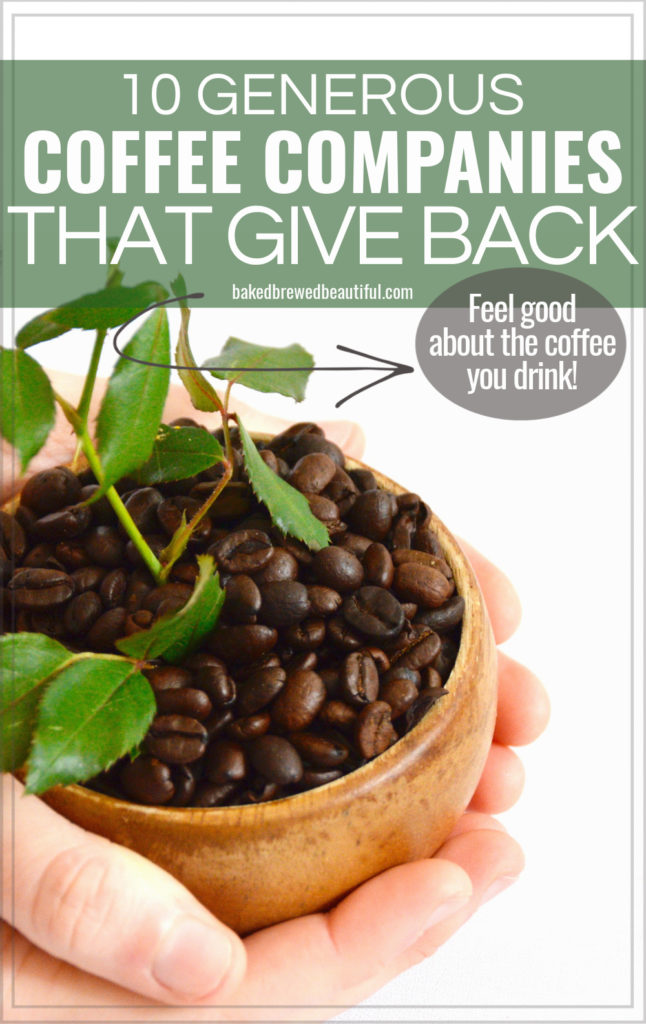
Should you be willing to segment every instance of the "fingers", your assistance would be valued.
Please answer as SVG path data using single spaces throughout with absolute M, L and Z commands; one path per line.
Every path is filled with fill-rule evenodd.
M 36 798 L 22 796 L 22 787 L 9 776 L 3 776 L 3 805 L 9 817 L 13 799 L 13 824 L 7 819 L 4 836 L 13 831 L 15 856 L 10 855 L 9 840 L 3 858 L 3 905 L 14 908 L 12 924 L 27 938 L 52 955 L 150 998 L 171 1003 L 225 998 L 236 989 L 245 971 L 244 946 L 233 932 L 215 919 L 183 886 L 143 857 L 84 831 L 61 817 Z
M 459 543 L 471 563 L 482 589 L 493 630 L 496 643 L 501 643 L 508 639 L 518 628 L 521 617 L 521 607 L 519 599 L 513 586 L 505 574 L 464 540 L 460 539 Z
M 470 899 L 471 887 L 468 877 L 461 868 L 442 860 L 426 860 L 393 868 L 363 884 L 328 914 L 316 914 L 267 929 L 247 939 L 248 968 L 244 988 L 245 1003 L 265 1005 L 284 1002 L 284 991 L 290 992 L 290 1003 L 311 1005 L 337 1003 L 346 991 L 378 973 L 413 944 L 422 933 Z
M 516 803 L 523 789 L 525 776 L 523 765 L 515 753 L 504 746 L 493 743 L 488 755 L 487 760 L 476 790 L 469 806 L 470 810 L 494 814 L 507 810 Z
M 524 745 L 533 742 L 546 728 L 550 715 L 550 703 L 546 690 L 536 676 L 526 667 L 499 651 L 498 656 L 498 707 L 494 738 L 499 743 L 514 746 Z

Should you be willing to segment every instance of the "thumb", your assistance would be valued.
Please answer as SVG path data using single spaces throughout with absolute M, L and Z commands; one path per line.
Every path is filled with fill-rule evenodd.
M 245 948 L 236 934 L 216 919 L 175 879 L 141 856 L 68 822 L 34 796 L 23 796 L 23 787 L 9 776 L 3 776 L 3 903 L 6 917 L 13 911 L 11 924 L 35 944 L 56 957 L 135 992 L 162 1002 L 194 1002 L 231 995 L 241 980 L 246 968 Z

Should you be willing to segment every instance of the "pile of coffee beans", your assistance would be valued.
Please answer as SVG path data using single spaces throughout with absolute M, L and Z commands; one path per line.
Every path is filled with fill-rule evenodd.
M 197 572 L 195 553 L 209 553 L 216 561 L 226 598 L 220 621 L 201 649 L 178 667 L 155 663 L 145 671 L 156 696 L 157 713 L 138 758 L 125 758 L 89 784 L 111 794 L 146 804 L 207 807 L 272 800 L 331 782 L 382 753 L 413 727 L 442 695 L 457 654 L 464 605 L 431 524 L 431 510 L 415 493 L 393 494 L 379 487 L 370 469 L 346 469 L 343 452 L 313 423 L 300 423 L 259 446 L 266 465 L 304 494 L 314 515 L 327 526 L 332 544 L 316 553 L 281 533 L 255 498 L 244 471 L 238 438 L 234 434 L 235 477 L 205 517 L 167 583 L 156 587 L 105 498 L 86 506 L 98 485 L 89 470 L 76 475 L 63 466 L 40 472 L 26 482 L 16 514 L 0 513 L 0 554 L 4 631 L 30 630 L 50 635 L 72 649 L 115 652 L 114 640 L 151 626 L 160 617 L 180 609 L 190 597 Z M 140 487 L 128 479 L 117 485 L 130 514 L 154 551 L 162 550 L 186 513 L 188 518 L 217 484 L 221 467 L 216 466 L 197 477 L 155 487 Z M 184 418 L 174 426 L 198 425 Z

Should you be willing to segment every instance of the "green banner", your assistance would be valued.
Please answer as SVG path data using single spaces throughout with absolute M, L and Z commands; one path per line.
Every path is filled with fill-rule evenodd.
M 166 285 L 181 271 L 191 291 L 202 291 L 209 306 L 426 306 L 443 290 L 474 272 L 521 266 L 561 270 L 597 289 L 615 306 L 644 306 L 644 62 L 463 61 L 39 62 L 14 60 L 3 65 L 3 305 L 48 307 L 101 285 L 113 241 L 128 281 L 157 280 Z

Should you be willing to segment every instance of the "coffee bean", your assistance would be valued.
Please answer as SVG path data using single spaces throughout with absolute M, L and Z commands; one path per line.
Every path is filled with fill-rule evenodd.
M 361 585 L 364 575 L 364 571 L 360 561 L 350 550 L 337 546 L 330 546 L 320 550 L 313 556 L 312 569 L 317 582 L 341 593 L 352 591 Z
M 321 646 L 325 638 L 326 632 L 326 628 L 324 620 L 316 618 L 311 618 L 289 627 L 285 630 L 283 636 L 286 643 L 295 650 L 302 651 L 307 651 L 314 650 Z
M 439 557 L 443 557 L 443 550 L 438 538 L 428 525 L 423 527 L 419 527 L 414 538 L 414 547 L 419 550 L 428 552 Z
M 367 550 L 374 542 L 369 538 L 350 532 L 335 537 L 334 543 L 352 552 L 360 560 L 362 560 Z
M 74 636 L 82 635 L 89 630 L 103 612 L 103 607 L 100 597 L 92 591 L 87 591 L 76 596 L 66 605 L 64 616 L 64 625 L 66 632 Z
M 443 635 L 441 638 L 441 645 L 440 650 L 433 660 L 433 666 L 445 683 L 451 672 L 457 656 L 457 645 L 450 635 Z
M 462 621 L 465 605 L 462 595 L 454 594 L 442 606 L 424 610 L 419 613 L 415 621 L 429 627 L 437 632 L 445 632 L 456 626 Z
M 233 481 L 226 486 L 209 511 L 209 517 L 213 523 L 229 522 L 231 520 L 243 517 L 249 513 L 253 505 L 253 494 L 249 485 L 242 481 Z M 219 486 L 217 482 L 201 482 L 191 489 L 190 497 L 198 500 L 201 504 L 211 495 L 215 487 Z
M 252 787 L 247 790 L 243 790 L 239 799 L 239 803 L 248 803 L 255 804 L 275 800 L 284 794 L 284 788 L 276 783 L 257 777 L 254 781 Z
M 261 530 L 239 530 L 230 534 L 215 545 L 214 553 L 220 568 L 229 573 L 252 573 L 266 565 L 272 556 L 273 548 L 269 536 Z
M 305 769 L 303 775 L 301 782 L 302 789 L 310 789 L 319 787 L 342 777 L 343 773 L 341 770 L 330 769 L 322 771 L 317 771 L 310 769 Z
M 278 475 L 279 475 L 279 471 L 278 460 L 274 452 L 269 449 L 260 451 L 261 458 L 270 469 Z
M 176 608 L 182 608 L 192 596 L 193 590 L 189 585 L 180 583 L 167 583 L 150 590 L 143 599 L 142 606 L 145 610 L 149 610 L 156 614 L 160 611 L 162 605 L 171 601 Z
M 180 689 L 168 689 L 158 691 L 156 695 L 158 713 L 162 715 L 177 715 L 194 718 L 200 721 L 206 720 L 214 709 L 210 699 L 203 690 L 190 687 L 185 687 Z
M 345 470 L 338 466 L 334 476 L 323 492 L 324 496 L 332 500 L 338 507 L 341 515 L 345 516 L 354 503 L 359 492 L 357 486 Z
M 398 737 L 392 725 L 390 705 L 383 701 L 374 701 L 363 708 L 360 712 L 356 724 L 355 739 L 360 752 L 364 758 L 371 759 L 382 753 L 395 742 Z
M 41 610 L 33 610 L 30 614 L 29 628 L 35 632 L 42 633 L 53 638 L 58 639 L 63 638 L 66 634 L 64 619 L 61 615 L 58 607 L 52 607 Z
M 360 707 L 376 700 L 379 688 L 379 676 L 374 659 L 364 651 L 358 651 L 350 654 L 345 658 L 341 672 L 341 687 L 344 698 L 353 706 Z
M 8 584 L 8 588 L 12 593 L 16 606 L 21 609 L 30 610 L 45 609 L 62 604 L 69 600 L 74 592 L 74 584 L 71 578 L 65 573 L 54 569 L 36 568 L 21 568 L 15 572 Z
M 453 592 L 454 586 L 440 571 L 430 566 L 413 562 L 404 562 L 396 568 L 394 580 L 394 589 L 398 596 L 406 600 L 412 601 L 424 607 L 440 607 Z
M 253 578 L 256 584 L 260 587 L 267 583 L 276 582 L 284 580 L 297 580 L 299 563 L 292 553 L 283 547 L 274 547 L 269 559 L 263 567 L 254 573 Z
M 200 781 L 197 785 L 192 803 L 193 806 L 205 808 L 218 806 L 224 804 L 229 803 L 236 789 L 235 785 L 229 784 L 217 784 L 204 781 Z
M 227 582 L 225 588 L 226 594 L 225 611 L 228 618 L 235 623 L 254 622 L 260 610 L 262 601 L 260 590 L 252 578 L 244 573 L 240 573 L 230 578 Z
M 194 685 L 206 693 L 214 705 L 218 707 L 229 707 L 235 702 L 237 694 L 236 684 L 227 671 L 223 663 L 214 658 L 213 660 L 216 664 L 207 665 L 197 668 L 194 677 Z
M 179 582 L 188 584 L 193 586 L 198 578 L 199 570 L 197 564 L 191 563 L 178 562 L 172 568 L 170 574 L 170 580 L 174 582 Z
M 141 803 L 153 805 L 162 805 L 168 803 L 176 790 L 172 780 L 170 767 L 154 757 L 140 755 L 133 761 L 126 761 L 122 766 L 119 773 L 119 780 L 126 794 L 133 799 Z
M 306 729 L 314 720 L 326 700 L 327 692 L 321 678 L 316 672 L 309 670 L 298 670 L 289 674 L 285 684 L 271 706 L 271 717 L 276 726 L 289 732 Z
M 366 468 L 356 468 L 350 470 L 349 474 L 351 478 L 360 491 L 371 491 L 377 488 L 377 481 L 372 471 Z
M 249 755 L 252 765 L 264 778 L 279 785 L 289 785 L 299 781 L 303 773 L 303 767 L 301 759 L 294 746 L 287 740 L 281 737 L 270 734 L 266 734 L 249 742 Z
M 402 678 L 412 681 L 418 689 L 422 684 L 422 677 L 420 671 L 410 667 L 402 665 L 399 662 L 385 672 L 382 678 L 382 683 L 387 683 L 393 680 Z
M 109 652 L 113 650 L 115 641 L 124 635 L 124 628 L 127 615 L 125 608 L 119 607 L 105 612 L 96 620 L 87 634 L 86 641 L 89 648 L 95 650 L 103 652 Z
M 429 630 L 415 637 L 404 649 L 393 656 L 393 667 L 398 669 L 409 668 L 420 670 L 434 661 L 440 651 L 441 643 L 439 636 Z
M 414 682 L 402 676 L 391 680 L 383 684 L 379 692 L 379 699 L 389 704 L 392 710 L 392 718 L 395 719 L 405 713 L 418 697 L 418 689 Z
M 257 670 L 246 679 L 238 684 L 238 693 L 236 705 L 236 710 L 239 715 L 246 717 L 254 714 L 267 706 L 281 691 L 287 678 L 285 670 L 279 667 L 272 667 Z
M 346 526 L 340 522 L 340 514 L 338 506 L 324 495 L 303 493 L 306 499 L 313 515 L 326 526 L 330 534 L 334 534 L 340 531 L 345 531 Z
M 153 588 L 152 580 L 148 574 L 144 576 L 142 570 L 135 570 L 135 572 L 130 576 L 125 598 L 125 606 L 130 613 L 140 609 L 145 598 Z
M 99 590 L 99 594 L 105 608 L 108 609 L 113 608 L 119 605 L 124 601 L 128 583 L 128 578 L 124 569 L 115 569 L 107 573 L 100 585 Z
M 403 513 L 396 518 L 392 528 L 392 547 L 402 550 L 410 549 L 414 541 L 417 525 L 415 515 L 411 513 Z
M 319 715 L 319 720 L 326 725 L 339 730 L 343 732 L 352 731 L 356 722 L 357 712 L 355 708 L 341 700 L 329 700 L 323 706 Z
M 137 489 L 130 493 L 124 503 L 137 528 L 143 533 L 154 531 L 157 525 L 157 509 L 163 500 L 162 494 L 155 487 L 144 487 Z
M 34 535 L 44 541 L 58 541 L 75 538 L 84 532 L 91 523 L 91 513 L 89 507 L 82 505 L 73 505 L 50 513 L 38 519 L 34 525 Z M 96 561 L 89 551 L 91 561 Z
M 291 580 L 285 580 L 264 584 L 260 590 L 262 601 L 259 616 L 261 622 L 279 629 L 297 624 L 307 617 L 310 611 L 310 603 L 307 589 L 304 584 Z
M 59 563 L 63 565 L 69 573 L 90 564 L 90 559 L 83 543 L 79 541 L 60 541 L 55 548 L 55 556 Z
M 228 739 L 218 739 L 210 745 L 204 763 L 204 770 L 205 776 L 209 781 L 220 785 L 240 782 L 245 779 L 247 772 L 247 760 L 244 749 L 240 744 Z
M 86 550 L 92 562 L 107 568 L 117 568 L 121 566 L 124 560 L 124 543 L 117 529 L 110 526 L 97 526 L 90 531 L 85 539 Z
M 208 642 L 210 649 L 217 657 L 221 658 L 228 664 L 250 664 L 273 649 L 278 639 L 278 632 L 274 629 L 261 624 L 223 627 L 216 629 Z
M 24 485 L 21 494 L 21 504 L 28 507 L 39 516 L 44 516 L 70 505 L 76 504 L 80 499 L 81 486 L 75 475 L 67 467 L 56 467 L 51 469 L 44 470 L 31 477 Z
M 337 616 L 333 616 L 327 621 L 326 633 L 329 640 L 333 645 L 347 651 L 357 650 L 361 648 L 365 645 L 365 639 L 358 634 L 341 615 Z
M 352 508 L 348 514 L 348 522 L 352 529 L 374 541 L 383 541 L 390 529 L 397 506 L 395 497 L 387 491 L 376 489 L 371 491 L 365 491 L 358 496 Z
M 226 731 L 228 736 L 240 742 L 244 742 L 264 735 L 268 732 L 271 725 L 271 715 L 267 712 L 259 712 L 249 716 L 238 718 L 227 725 Z
M 328 587 L 319 585 L 307 585 L 307 592 L 310 604 L 310 610 L 313 616 L 318 617 L 325 617 L 333 614 L 338 611 L 342 603 L 342 597 L 338 592 Z
M 374 542 L 367 549 L 363 558 L 363 565 L 366 583 L 387 589 L 392 585 L 394 574 L 393 560 L 387 548 L 382 543 Z
M 114 512 L 105 494 L 93 501 L 90 501 L 100 489 L 99 484 L 90 484 L 82 487 L 80 494 L 80 502 L 88 503 L 91 511 L 93 525 L 111 525 L 114 520 Z
M 448 692 L 444 689 L 423 689 L 419 694 L 417 699 L 404 715 L 404 728 L 406 732 L 415 727 L 440 698 Z
M 302 759 L 307 763 L 316 768 L 335 768 L 348 758 L 349 752 L 348 746 L 334 739 L 308 732 L 291 732 L 290 741 L 296 748 Z
M 4 548 L 7 558 L 15 563 L 20 562 L 27 550 L 27 539 L 23 528 L 15 517 L 6 512 L 0 510 L 0 544 Z
M 136 633 L 150 628 L 153 623 L 153 616 L 151 612 L 141 610 L 127 615 L 124 624 L 124 636 L 130 636 Z
M 175 496 L 164 500 L 156 506 L 155 511 L 158 522 L 169 538 L 182 526 L 183 521 L 190 522 L 201 507 L 201 503 L 197 498 L 182 496 Z M 194 529 L 188 543 L 189 548 L 199 547 L 208 542 L 212 527 L 212 522 L 209 516 L 205 515 Z
M 173 765 L 171 772 L 171 777 L 176 791 L 170 801 L 171 806 L 183 807 L 189 805 L 192 801 L 194 796 L 196 785 L 196 778 L 191 765 Z
M 55 557 L 55 545 L 47 542 L 43 542 L 38 544 L 26 553 L 22 561 L 22 567 L 27 568 L 56 568 L 64 572 L 65 568 Z
M 185 668 L 177 666 L 164 665 L 151 669 L 145 670 L 145 674 L 154 690 L 158 692 L 170 690 L 175 690 L 191 685 L 193 677 L 191 673 Z
M 194 762 L 205 752 L 209 734 L 203 724 L 194 718 L 174 714 L 158 716 L 154 719 L 145 741 L 147 749 L 152 755 L 170 764 L 182 764 Z
M 233 721 L 233 710 L 229 707 L 222 707 L 215 710 L 204 723 L 207 732 L 210 739 L 226 730 Z
M 291 472 L 289 480 L 292 486 L 303 493 L 318 494 L 325 489 L 335 476 L 338 466 L 330 457 L 322 452 L 314 452 L 304 456 L 296 462 Z
M 397 636 L 403 628 L 405 616 L 400 603 L 388 590 L 374 586 L 366 586 L 359 589 L 344 601 L 342 613 L 349 625 L 370 639 L 389 639 Z

